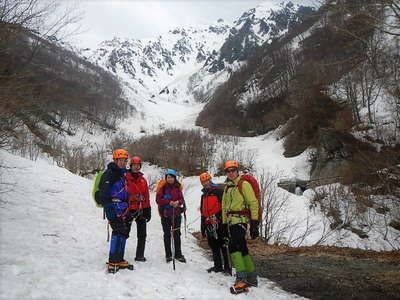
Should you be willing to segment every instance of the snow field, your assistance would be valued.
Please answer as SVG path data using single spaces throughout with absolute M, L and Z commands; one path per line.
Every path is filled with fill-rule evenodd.
M 172 264 L 165 263 L 161 225 L 152 194 L 152 218 L 148 225 L 148 232 L 145 256 L 149 260 L 145 263 L 134 263 L 136 245 L 136 224 L 133 224 L 131 235 L 127 243 L 125 258 L 135 265 L 135 271 L 123 270 L 114 275 L 106 273 L 109 245 L 106 241 L 107 234 L 106 223 L 102 218 L 102 210 L 95 207 L 91 195 L 92 181 L 77 176 L 64 169 L 53 166 L 44 161 L 33 162 L 1 151 L 2 166 L 1 183 L 6 183 L 7 190 L 1 194 L 0 207 L 0 263 L 2 267 L 0 273 L 0 299 L 170 299 L 244 299 L 251 295 L 252 299 L 297 299 L 297 296 L 285 293 L 266 279 L 261 279 L 259 288 L 251 289 L 249 295 L 232 296 L 228 289 L 235 278 L 218 274 L 207 274 L 206 269 L 212 265 L 204 251 L 197 246 L 195 239 L 190 233 L 199 229 L 200 225 L 198 208 L 200 193 L 200 185 L 196 177 L 183 179 L 188 210 L 187 216 L 189 228 L 186 237 L 182 230 L 182 250 L 188 261 L 186 265 L 176 261 L 176 271 L 172 271 Z M 149 176 L 156 176 L 160 171 L 155 168 L 145 166 L 144 173 Z

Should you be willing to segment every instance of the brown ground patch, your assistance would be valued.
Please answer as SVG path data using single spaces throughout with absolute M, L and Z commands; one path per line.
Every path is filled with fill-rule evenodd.
M 400 299 L 400 251 L 386 251 L 382 252 L 372 251 L 366 251 L 358 249 L 320 246 L 294 248 L 277 245 L 267 245 L 260 239 L 253 241 L 248 239 L 248 245 L 260 276 L 265 277 L 277 283 L 285 290 L 312 299 L 341 299 Z M 194 233 L 201 248 L 208 249 L 207 240 L 201 237 L 201 233 Z

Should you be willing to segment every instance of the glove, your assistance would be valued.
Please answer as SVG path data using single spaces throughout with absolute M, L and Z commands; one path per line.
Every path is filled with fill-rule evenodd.
M 151 219 L 151 207 L 147 207 L 142 210 L 142 214 L 143 218 L 147 221 L 145 222 L 149 222 Z
M 110 220 L 110 225 L 113 230 L 113 234 L 120 235 L 126 238 L 130 237 L 129 236 L 129 231 L 124 221 L 121 217 L 118 217 L 111 221 Z
M 105 214 L 107 218 L 110 222 L 116 219 L 117 217 L 117 215 L 113 206 L 112 202 L 108 202 L 103 205 L 104 210 Z
M 172 196 L 168 194 L 166 194 L 162 197 L 167 200 L 172 200 Z
M 251 220 L 250 223 L 250 235 L 252 240 L 256 239 L 259 235 L 259 221 L 255 220 Z

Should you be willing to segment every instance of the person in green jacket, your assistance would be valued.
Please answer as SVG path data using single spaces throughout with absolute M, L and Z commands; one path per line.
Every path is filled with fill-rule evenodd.
M 222 221 L 228 233 L 229 239 L 229 250 L 231 257 L 232 263 L 236 270 L 236 278 L 234 286 L 230 288 L 231 292 L 235 294 L 248 291 L 248 287 L 253 286 L 258 287 L 258 280 L 253 261 L 249 253 L 245 237 L 248 225 L 250 222 L 250 233 L 252 240 L 259 236 L 258 225 L 258 216 L 259 204 L 252 187 L 250 183 L 246 181 L 242 181 L 242 194 L 239 190 L 238 186 L 240 178 L 239 173 L 239 164 L 235 161 L 226 161 L 224 168 L 227 178 L 225 182 L 226 186 L 224 192 L 222 202 Z

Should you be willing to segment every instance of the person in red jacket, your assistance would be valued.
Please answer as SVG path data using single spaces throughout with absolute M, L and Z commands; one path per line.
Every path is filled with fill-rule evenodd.
M 165 172 L 165 183 L 157 192 L 156 197 L 156 201 L 160 208 L 161 221 L 164 235 L 164 245 L 167 264 L 173 260 L 171 246 L 171 231 L 173 232 L 174 250 L 174 258 L 180 262 L 185 263 L 187 262 L 181 251 L 181 232 L 180 230 L 182 218 L 181 214 L 185 211 L 185 205 L 184 198 L 181 189 L 181 185 L 176 178 L 177 174 L 175 170 L 169 169 Z
M 126 175 L 126 179 L 128 195 L 129 212 L 130 226 L 134 220 L 137 225 L 137 237 L 138 239 L 137 244 L 135 261 L 145 262 L 146 260 L 144 255 L 147 232 L 146 224 L 151 220 L 151 211 L 149 191 L 147 182 L 143 175 L 140 171 L 142 164 L 140 157 L 136 156 L 131 158 L 130 163 L 130 171 Z
M 223 194 L 223 189 L 219 189 L 217 184 L 212 183 L 212 176 L 206 172 L 199 176 L 201 184 L 203 186 L 200 205 L 201 215 L 201 232 L 203 237 L 207 237 L 208 243 L 212 251 L 214 266 L 206 270 L 209 272 L 223 272 L 227 274 L 232 274 L 229 258 L 227 240 L 228 238 L 222 225 L 221 203 Z M 223 260 L 220 258 L 222 253 Z

